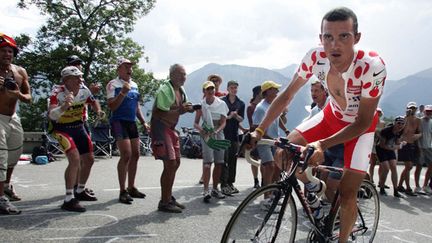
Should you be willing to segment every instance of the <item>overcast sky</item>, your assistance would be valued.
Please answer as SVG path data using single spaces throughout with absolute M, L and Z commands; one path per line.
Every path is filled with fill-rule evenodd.
M 352 8 L 359 18 L 359 31 L 363 34 L 357 48 L 375 50 L 382 56 L 388 66 L 388 78 L 393 80 L 402 78 L 431 67 L 432 25 L 432 0 L 365 0 L 361 1 L 347 0 L 342 1 L 330 0 L 308 0 L 296 1 L 274 0 L 219 0 L 215 1 L 205 0 L 159 0 L 154 8 L 149 14 L 138 21 L 131 36 L 137 42 L 145 46 L 146 54 L 150 59 L 150 63 L 139 63 L 148 71 L 152 71 L 160 78 L 166 77 L 169 66 L 174 63 L 182 63 L 189 73 L 208 63 L 233 64 L 270 68 L 282 68 L 294 63 L 298 63 L 309 49 L 318 45 L 321 18 L 331 8 L 343 5 Z M 36 9 L 24 10 L 16 9 L 16 0 L 2 0 L 0 7 L 0 31 L 14 36 L 24 32 L 34 36 L 44 19 Z

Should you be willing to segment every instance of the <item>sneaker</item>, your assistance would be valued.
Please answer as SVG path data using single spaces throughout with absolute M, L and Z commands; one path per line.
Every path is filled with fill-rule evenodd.
M 217 189 L 212 189 L 211 194 L 211 196 L 216 198 L 219 199 L 223 199 L 226 197 Z
M 233 184 L 229 184 L 229 186 L 231 189 L 232 194 L 240 193 L 239 192 L 239 191 Z
M 134 200 L 133 199 L 126 190 L 125 191 L 121 191 L 119 197 L 119 202 L 126 204 L 132 204 L 130 203 Z
M 171 202 L 166 204 L 162 203 L 162 201 L 159 201 L 158 207 L 158 211 L 172 213 L 182 213 L 182 209 L 178 207 L 172 203 Z
M 77 193 L 75 190 L 74 194 L 75 198 L 80 201 L 97 201 L 97 198 L 93 195 L 92 195 L 87 191 L 85 190 L 80 193 Z
M 410 189 L 408 190 L 407 191 L 406 189 L 405 194 L 409 196 L 417 197 L 417 194 L 415 193 Z
M 253 188 L 257 189 L 260 188 L 260 185 L 258 180 L 256 180 L 255 179 Z
M 184 209 L 187 207 L 177 201 L 172 195 L 171 199 L 171 203 L 183 210 Z
M 432 193 L 432 189 L 428 186 L 422 188 L 425 193 L 430 194 Z
M 64 210 L 76 212 L 84 212 L 87 210 L 84 207 L 79 204 L 79 200 L 75 198 L 73 198 L 68 202 L 66 202 L 64 201 L 63 205 L 60 207 Z
M 21 212 L 21 210 L 19 210 L 12 204 L 11 204 L 9 199 L 5 197 L 0 197 L 0 213 L 2 214 L 6 214 L 13 215 L 20 214 Z
M 315 184 L 311 182 L 310 183 L 306 183 L 305 186 L 306 190 L 310 192 L 314 192 L 316 193 L 318 197 L 320 197 L 325 193 L 326 189 L 326 185 L 323 181 L 321 179 L 319 184 Z
M 133 188 L 128 188 L 127 191 L 129 195 L 133 198 L 145 198 L 146 196 L 147 195 L 139 191 L 136 187 L 131 187 Z
M 425 195 L 427 194 L 421 189 L 423 188 L 417 187 L 416 187 L 414 191 L 416 194 Z
M 398 186 L 397 189 L 399 192 L 406 192 L 405 188 L 402 186 Z
M 387 196 L 387 193 L 384 188 L 380 188 L 380 195 L 385 196 Z M 398 193 L 396 189 L 395 191 L 395 194 Z
M 91 189 L 87 188 L 83 189 L 89 194 L 93 196 L 95 195 L 94 191 Z M 74 185 L 74 192 L 75 194 L 78 187 L 78 185 Z
M 398 198 L 402 198 L 403 196 L 396 190 L 395 189 L 393 196 L 394 194 L 394 197 Z
M 222 186 L 221 189 L 222 193 L 227 196 L 232 196 L 233 193 L 231 188 L 228 186 Z
M 204 184 L 203 179 L 201 178 L 198 183 L 199 184 Z
M 14 189 L 13 185 L 9 185 L 11 186 L 8 188 L 4 188 L 4 194 L 8 197 L 10 201 L 20 201 L 21 199 L 17 194 Z
M 203 200 L 205 203 L 209 203 L 211 198 L 211 192 L 210 190 L 206 190 L 205 192 L 204 190 L 203 196 L 204 196 Z

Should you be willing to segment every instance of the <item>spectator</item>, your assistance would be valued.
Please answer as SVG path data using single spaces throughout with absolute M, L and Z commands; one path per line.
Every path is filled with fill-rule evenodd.
M 0 32 L 0 130 L 1 128 L 0 138 L 0 213 L 5 214 L 19 214 L 21 211 L 16 208 L 10 201 L 19 201 L 21 199 L 15 191 L 13 185 L 10 183 L 14 169 L 22 152 L 23 140 L 23 131 L 20 120 L 16 112 L 16 108 L 18 100 L 25 103 L 30 103 L 32 98 L 27 74 L 26 70 L 22 67 L 12 64 L 14 58 L 18 52 L 18 48 L 14 39 Z
M 169 70 L 169 81 L 161 85 L 157 92 L 153 108 L 151 122 L 151 130 L 152 148 L 155 159 L 159 159 L 163 161 L 163 171 L 160 178 L 161 190 L 161 199 L 158 205 L 158 210 L 163 212 L 176 213 L 181 213 L 185 206 L 177 201 L 172 195 L 172 188 L 174 183 L 176 172 L 180 165 L 180 149 L 179 138 L 175 128 L 178 122 L 180 115 L 189 112 L 193 112 L 192 105 L 188 100 L 183 86 L 186 80 L 186 73 L 184 67 L 179 64 L 173 64 Z
M 228 195 L 240 192 L 234 185 L 236 175 L 237 159 L 236 155 L 239 147 L 239 124 L 243 121 L 244 117 L 245 104 L 237 95 L 238 85 L 238 81 L 230 80 L 227 85 L 228 95 L 221 99 L 227 104 L 228 108 L 228 114 L 225 128 L 224 129 L 224 134 L 225 138 L 231 141 L 231 146 L 225 152 L 224 159 L 225 163 L 222 169 L 221 184 L 221 189 L 223 194 Z
M 375 165 L 377 164 L 378 160 L 376 149 L 376 147 L 378 144 L 379 132 L 384 128 L 385 124 L 386 123 L 382 120 L 383 116 L 383 112 L 381 108 L 377 108 L 377 112 L 379 119 L 379 120 L 376 127 L 374 137 L 374 143 L 370 159 L 369 174 L 366 176 L 369 176 L 369 180 L 373 183 L 374 183 L 374 173 Z M 379 168 L 379 174 L 381 173 Z
M 254 130 L 253 125 L 253 121 L 252 117 L 258 103 L 262 100 L 261 91 L 261 86 L 259 85 L 260 86 L 255 86 L 252 91 L 253 91 L 253 95 L 247 108 L 247 115 L 250 131 L 251 132 L 255 131 Z M 254 188 L 256 189 L 260 187 L 260 184 L 258 178 L 258 167 L 251 165 L 251 169 L 254 181 Z M 258 160 L 259 158 L 258 153 L 256 149 L 251 150 L 251 155 L 253 159 Z
M 220 87 L 223 81 L 221 76 L 217 74 L 211 74 L 213 75 L 209 75 L 207 79 L 208 81 L 212 81 L 214 83 L 215 87 L 215 96 L 220 98 L 225 96 L 229 93 L 220 90 Z
M 421 194 L 428 193 L 432 193 L 432 189 L 428 186 L 428 182 L 431 177 L 432 169 L 432 119 L 431 121 L 432 113 L 432 105 L 426 105 L 424 109 L 424 115 L 421 119 L 421 129 L 422 133 L 421 137 L 418 142 L 420 150 L 420 159 L 416 166 L 415 174 L 415 181 L 416 187 L 415 192 Z M 419 181 L 420 179 L 420 175 L 423 164 L 427 165 L 427 172 L 426 170 L 423 186 L 421 189 Z
M 66 195 L 62 207 L 63 210 L 79 212 L 86 212 L 85 208 L 79 204 L 79 200 L 84 201 L 93 201 L 97 200 L 95 196 L 84 190 L 87 181 L 90 173 L 90 169 L 94 162 L 93 151 L 93 146 L 89 135 L 83 125 L 85 104 L 95 105 L 95 101 L 90 91 L 86 86 L 82 84 L 82 73 L 77 67 L 69 66 L 63 69 L 61 73 L 63 84 L 54 86 L 50 99 L 49 111 L 48 115 L 51 121 L 53 129 L 53 135 L 59 142 L 68 159 L 68 165 L 65 172 Z M 73 187 L 78 180 L 79 185 L 75 199 Z M 81 169 L 81 173 L 78 174 L 81 165 L 86 168 Z M 98 107 L 97 113 L 100 113 L 100 107 Z M 79 193 L 78 189 L 83 189 Z
M 118 77 L 110 81 L 107 85 L 107 99 L 108 106 L 111 111 L 110 123 L 113 136 L 116 140 L 116 144 L 120 154 L 120 158 L 117 166 L 119 185 L 120 189 L 119 202 L 130 205 L 134 198 L 145 198 L 146 195 L 138 190 L 135 186 L 135 178 L 137 170 L 137 164 L 140 152 L 140 145 L 139 134 L 136 122 L 137 117 L 144 128 L 147 127 L 139 105 L 140 95 L 137 84 L 131 79 L 133 62 L 125 58 L 119 58 L 117 64 L 117 71 Z M 128 181 L 128 186 L 126 189 L 126 177 Z
M 419 107 L 419 109 L 416 113 L 416 117 L 421 118 L 425 115 L 425 107 L 422 103 Z
M 225 102 L 215 96 L 215 87 L 214 83 L 210 81 L 205 81 L 202 87 L 204 95 L 204 99 L 201 101 L 202 109 L 197 111 L 195 118 L 194 126 L 203 136 L 204 141 L 207 136 L 211 136 L 215 139 L 220 140 L 224 139 L 223 129 L 225 128 L 228 111 L 228 108 Z M 202 144 L 203 158 L 203 178 L 204 190 L 203 194 L 204 196 L 203 201 L 208 203 L 212 196 L 220 200 L 226 197 L 218 190 L 218 186 L 220 179 L 222 170 L 222 166 L 224 163 L 224 150 L 215 150 L 211 148 L 203 141 Z M 209 191 L 209 185 L 211 166 L 214 162 L 213 174 L 212 172 L 213 185 L 213 189 Z M 209 132 L 204 129 L 204 125 L 211 128 L 212 132 Z M 203 125 L 198 124 L 202 117 Z

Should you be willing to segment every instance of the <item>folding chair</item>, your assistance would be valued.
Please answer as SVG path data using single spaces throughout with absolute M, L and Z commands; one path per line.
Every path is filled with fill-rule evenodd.
M 111 136 L 109 124 L 104 124 L 100 123 L 95 126 L 90 126 L 91 136 L 94 148 L 94 155 L 97 156 L 102 156 L 111 158 L 112 156 L 112 145 L 114 141 L 113 137 Z
M 54 156 L 59 156 L 64 154 L 63 150 L 62 150 L 60 145 L 58 141 L 48 133 L 46 131 L 42 136 L 42 142 L 43 144 L 46 148 L 48 152 L 52 154 Z

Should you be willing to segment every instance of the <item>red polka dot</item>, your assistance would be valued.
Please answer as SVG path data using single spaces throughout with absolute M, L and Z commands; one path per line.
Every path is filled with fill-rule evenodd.
M 369 88 L 369 86 L 370 88 L 372 84 L 373 83 L 369 82 L 363 85 L 364 90 L 365 89 Z
M 312 73 L 308 73 L 306 76 L 306 79 L 309 79 L 313 74 Z
M 357 59 L 362 59 L 363 58 L 365 53 L 363 52 L 365 51 L 359 50 L 357 54 L 357 58 L 356 56 Z
M 365 68 L 363 72 L 363 76 L 364 75 L 368 72 L 370 65 L 367 63 L 365 63 Z
M 379 92 L 379 91 L 378 87 L 374 87 L 369 93 L 370 96 L 373 97 L 377 97 Z
M 302 65 L 302 70 L 304 71 L 308 71 L 308 68 L 306 64 L 304 62 Z
M 312 53 L 311 58 L 313 62 L 313 64 L 315 64 L 317 60 L 316 53 L 316 51 Z
M 373 51 L 370 51 L 369 54 L 370 57 L 375 57 L 379 55 L 375 52 Z
M 320 52 L 320 57 L 322 58 L 326 58 L 327 57 L 325 52 Z
M 353 80 L 350 78 L 348 81 L 348 82 L 347 86 L 350 87 L 354 86 L 353 85 Z
M 343 117 L 343 115 L 339 112 L 335 111 L 335 116 L 340 119 L 344 118 Z
M 355 77 L 355 78 L 359 79 L 362 73 L 362 67 L 358 66 L 360 67 L 357 67 L 354 73 Z
M 313 66 L 310 66 L 309 68 L 309 72 L 313 72 L 312 71 Z

